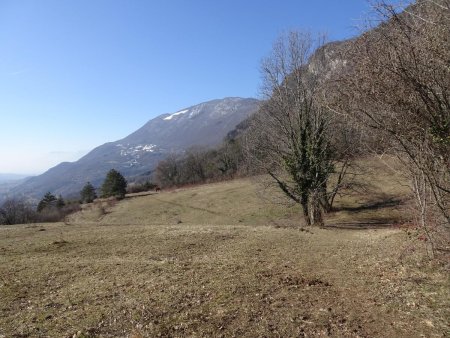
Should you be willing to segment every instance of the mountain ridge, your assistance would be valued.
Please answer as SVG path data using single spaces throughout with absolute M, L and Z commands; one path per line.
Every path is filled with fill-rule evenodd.
M 105 176 L 107 171 L 114 168 L 122 173 L 127 177 L 148 173 L 154 169 L 159 161 L 165 158 L 168 154 L 182 152 L 192 146 L 212 147 L 220 144 L 229 132 L 258 109 L 259 100 L 252 98 L 227 97 L 225 98 L 212 100 L 181 109 L 173 113 L 162 114 L 150 120 L 134 132 L 119 140 L 105 143 L 93 149 L 87 154 L 75 162 L 63 162 L 51 168 L 42 174 L 28 179 L 8 192 L 9 196 L 20 196 L 38 198 L 48 191 L 68 197 L 77 195 L 84 184 L 89 181 L 96 186 L 100 185 Z

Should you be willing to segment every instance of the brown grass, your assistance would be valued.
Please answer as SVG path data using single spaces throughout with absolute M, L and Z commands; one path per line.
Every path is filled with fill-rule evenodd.
M 197 336 L 250 337 L 328 336 L 349 337 L 442 337 L 450 334 L 449 287 L 448 272 L 427 259 L 422 246 L 413 246 L 406 233 L 396 228 L 388 227 L 359 230 L 329 228 L 323 229 L 299 227 L 298 211 L 295 206 L 275 205 L 260 199 L 258 188 L 248 179 L 126 199 L 100 213 L 92 206 L 71 218 L 70 224 L 41 224 L 37 226 L 13 226 L 0 228 L 0 337 L 154 337 L 158 336 L 173 337 Z M 353 197 L 347 195 L 337 203 L 341 209 L 328 222 L 334 226 L 378 218 L 393 221 L 387 216 L 401 207 L 389 204 L 369 205 L 377 202 L 380 198 L 375 191 L 372 197 L 358 199 L 358 204 L 351 202 Z M 387 177 L 388 183 L 382 181 L 385 196 L 399 195 L 399 188 L 392 188 L 393 179 Z

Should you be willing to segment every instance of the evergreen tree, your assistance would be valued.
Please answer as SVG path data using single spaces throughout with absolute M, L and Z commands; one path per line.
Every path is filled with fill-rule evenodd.
M 94 201 L 97 197 L 95 190 L 95 189 L 91 183 L 89 182 L 88 181 L 80 192 L 81 202 L 82 203 L 90 203 Z
M 103 184 L 101 188 L 102 197 L 109 197 L 113 196 L 119 198 L 124 198 L 126 193 L 127 182 L 120 172 L 112 169 L 108 172 Z
M 37 207 L 37 211 L 40 212 L 47 208 L 49 208 L 55 206 L 56 206 L 57 199 L 54 195 L 49 192 L 47 192 L 44 196 L 39 203 Z

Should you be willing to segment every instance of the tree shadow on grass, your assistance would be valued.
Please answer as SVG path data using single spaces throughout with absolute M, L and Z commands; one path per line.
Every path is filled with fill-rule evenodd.
M 369 220 L 350 222 L 335 222 L 325 225 L 323 228 L 327 229 L 328 228 L 346 229 L 351 230 L 357 230 L 378 229 L 391 228 L 397 225 L 399 221 L 392 219 L 393 220 L 381 219 L 380 220 L 374 219 Z
M 395 197 L 391 197 L 389 198 L 385 198 L 381 200 L 371 201 L 354 206 L 341 206 L 333 209 L 333 213 L 343 212 L 347 213 L 348 217 L 352 221 L 332 221 L 324 227 L 326 228 L 353 229 L 355 230 L 366 229 L 391 228 L 399 224 L 401 220 L 398 215 L 393 214 L 393 210 L 402 204 L 402 199 Z
M 333 212 L 334 211 L 337 212 L 342 211 L 346 211 L 352 213 L 361 213 L 361 212 L 377 210 L 386 208 L 390 208 L 399 206 L 402 202 L 402 200 L 398 198 L 389 198 L 384 200 L 378 201 L 373 201 L 361 204 L 357 206 L 345 206 L 334 208 Z

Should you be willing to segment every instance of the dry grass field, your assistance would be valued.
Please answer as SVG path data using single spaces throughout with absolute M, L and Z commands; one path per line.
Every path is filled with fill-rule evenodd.
M 450 337 L 450 292 L 448 270 L 428 258 L 421 242 L 410 239 L 406 231 L 397 226 L 405 212 L 401 201 L 404 187 L 399 185 L 395 173 L 377 166 L 363 176 L 372 189 L 370 195 L 354 194 L 337 200 L 337 212 L 330 216 L 324 229 L 302 227 L 298 207 L 274 203 L 264 196 L 272 193 L 247 179 L 139 196 L 131 196 L 116 204 L 90 205 L 64 223 L 8 226 L 0 227 L 0 337 L 348 337 Z

